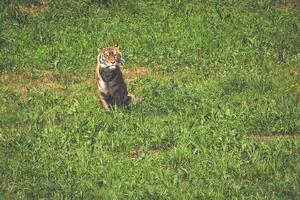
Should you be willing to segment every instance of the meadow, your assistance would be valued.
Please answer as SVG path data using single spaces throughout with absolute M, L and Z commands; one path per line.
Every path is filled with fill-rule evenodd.
M 300 199 L 300 3 L 296 0 L 160 0 L 79 0 L 1 0 L 0 5 L 0 199 L 273 199 Z M 123 62 L 122 67 L 130 92 L 141 99 L 129 107 L 107 113 L 101 107 L 97 98 L 94 80 L 94 72 L 98 47 L 110 46 L 117 42 L 122 48 Z

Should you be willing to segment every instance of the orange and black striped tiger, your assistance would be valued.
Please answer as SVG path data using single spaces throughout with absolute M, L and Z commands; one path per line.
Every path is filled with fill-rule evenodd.
M 132 96 L 128 94 L 127 88 L 124 80 L 123 75 L 120 69 L 121 59 L 121 54 L 119 46 L 117 45 L 111 47 L 99 48 L 99 54 L 97 57 L 97 62 L 95 76 L 97 88 L 98 95 L 100 102 L 106 111 L 109 111 L 109 106 L 114 106 L 116 109 L 122 105 L 127 105 L 131 102 Z

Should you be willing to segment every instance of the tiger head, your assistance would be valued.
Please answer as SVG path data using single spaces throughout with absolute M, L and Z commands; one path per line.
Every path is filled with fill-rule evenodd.
M 108 70 L 110 71 L 115 69 L 119 67 L 121 62 L 121 56 L 120 49 L 118 45 L 115 45 L 111 47 L 99 48 L 99 54 L 97 58 L 99 64 L 101 69 Z

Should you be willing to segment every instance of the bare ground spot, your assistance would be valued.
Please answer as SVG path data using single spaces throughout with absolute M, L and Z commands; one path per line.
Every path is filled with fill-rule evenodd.
M 71 83 L 73 84 L 77 84 L 82 82 L 87 81 L 88 78 L 85 76 L 74 74 L 70 74 L 63 76 L 62 76 L 58 74 L 54 74 L 52 78 L 53 81 L 55 81 L 65 84 Z
M 247 137 L 248 139 L 260 141 L 265 141 L 282 140 L 293 140 L 299 138 L 300 138 L 299 135 L 295 135 L 287 134 L 285 135 L 272 135 L 274 136 L 270 135 L 251 135 Z
M 44 12 L 46 4 L 47 4 L 52 0 L 37 0 L 39 1 L 31 2 L 20 2 L 8 1 L 7 0 L 6 5 L 9 10 L 16 10 L 16 9 L 20 12 L 27 15 L 31 15 L 37 13 Z
M 79 83 L 87 80 L 86 76 L 80 76 L 75 74 L 69 75 L 61 75 L 56 72 L 49 70 L 43 70 L 33 69 L 31 70 L 25 70 L 11 71 L 0 75 L 0 83 L 9 90 L 20 94 L 22 98 L 26 98 L 29 92 L 29 91 L 38 92 L 49 90 L 58 91 L 64 88 L 66 84 L 70 84 Z
M 133 150 L 129 151 L 129 157 L 133 159 L 137 159 L 143 156 L 148 155 L 153 156 L 157 156 L 161 154 L 162 152 L 162 150 L 157 148 L 147 148 L 143 146 L 140 146 Z
M 146 76 L 150 74 L 150 70 L 143 66 L 137 65 L 138 66 L 129 67 L 131 68 L 122 69 L 122 71 L 128 83 L 135 81 L 138 78 L 142 76 Z

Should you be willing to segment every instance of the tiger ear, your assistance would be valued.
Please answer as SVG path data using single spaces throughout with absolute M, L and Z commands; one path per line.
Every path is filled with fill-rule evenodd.
M 98 50 L 99 53 L 101 53 L 103 49 L 102 47 L 99 47 Z

